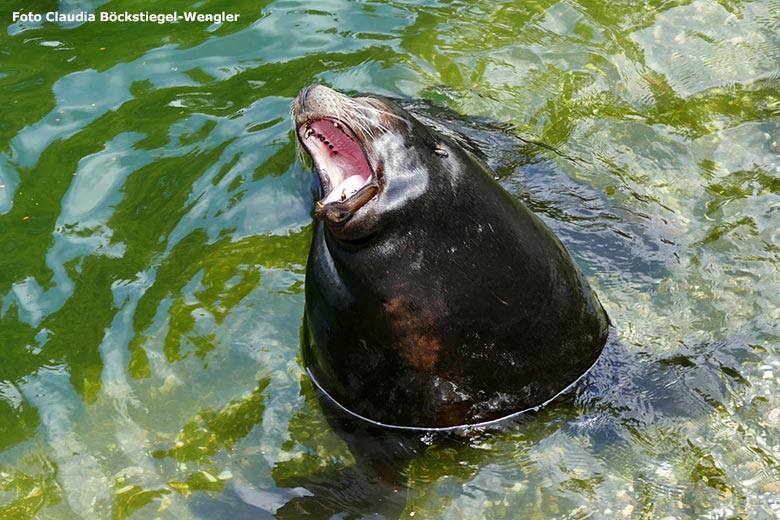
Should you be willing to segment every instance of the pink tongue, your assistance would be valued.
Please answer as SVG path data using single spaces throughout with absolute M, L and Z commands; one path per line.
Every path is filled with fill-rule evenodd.
M 334 186 L 322 202 L 327 203 L 346 200 L 366 184 L 372 176 L 372 170 L 353 132 L 346 125 L 337 123 L 329 119 L 322 119 L 311 123 L 299 130 L 303 138 L 305 146 L 315 161 L 319 175 L 325 178 L 327 185 Z
M 366 184 L 368 177 L 364 179 L 361 175 L 353 175 L 343 181 L 331 191 L 329 195 L 323 200 L 325 204 L 336 201 L 342 201 L 350 197 Z

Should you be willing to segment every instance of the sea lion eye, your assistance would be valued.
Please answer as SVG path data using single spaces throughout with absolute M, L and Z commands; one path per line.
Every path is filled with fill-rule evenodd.
M 441 145 L 437 145 L 434 149 L 434 153 L 438 156 L 442 158 L 445 158 L 449 156 L 449 154 L 447 150 L 443 147 Z

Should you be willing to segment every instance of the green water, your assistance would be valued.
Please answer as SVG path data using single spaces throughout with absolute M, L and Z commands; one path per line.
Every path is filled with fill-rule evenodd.
M 369 91 L 410 100 L 472 135 L 506 188 L 539 213 L 571 249 L 610 315 L 630 366 L 615 366 L 615 381 L 595 400 L 551 406 L 527 423 L 500 434 L 432 446 L 408 464 L 402 518 L 780 518 L 780 272 L 780 8 L 774 0 L 456 2 L 138 1 L 2 1 L 0 9 L 4 30 L 0 36 L 0 518 L 337 518 L 369 516 L 371 505 L 349 501 L 349 490 L 300 486 L 309 476 L 347 470 L 355 463 L 345 443 L 326 425 L 299 359 L 299 334 L 314 188 L 312 174 L 297 152 L 288 110 L 299 88 L 316 81 L 350 92 Z M 12 22 L 12 12 L 227 12 L 241 15 L 232 23 Z

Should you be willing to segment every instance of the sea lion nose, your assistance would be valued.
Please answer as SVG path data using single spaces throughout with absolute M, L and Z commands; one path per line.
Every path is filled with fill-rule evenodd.
M 309 99 L 309 95 L 313 89 L 314 89 L 318 86 L 312 83 L 312 85 L 308 85 L 301 90 L 298 95 L 297 100 L 300 112 L 307 112 L 311 110 Z
M 343 106 L 350 98 L 328 87 L 318 84 L 314 84 L 304 87 L 300 92 L 297 99 L 300 114 L 312 113 L 327 112 L 330 107 L 331 111 L 334 106 Z

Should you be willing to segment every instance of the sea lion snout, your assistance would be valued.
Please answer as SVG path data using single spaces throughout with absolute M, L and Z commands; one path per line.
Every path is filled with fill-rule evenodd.
M 294 108 L 294 113 L 296 125 L 299 126 L 304 123 L 309 119 L 319 118 L 324 113 L 340 110 L 340 107 L 351 104 L 352 99 L 347 96 L 325 86 L 315 84 L 304 87 L 299 93 L 295 101 Z
M 316 203 L 315 212 L 319 218 L 341 227 L 377 192 L 378 180 L 375 170 L 366 152 L 368 145 L 366 139 L 373 133 L 358 102 L 349 97 L 321 85 L 314 85 L 303 88 L 292 107 L 299 141 L 312 159 L 322 187 L 323 197 Z

